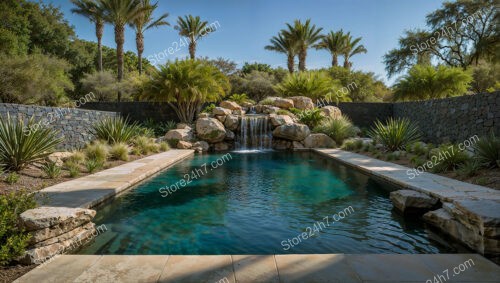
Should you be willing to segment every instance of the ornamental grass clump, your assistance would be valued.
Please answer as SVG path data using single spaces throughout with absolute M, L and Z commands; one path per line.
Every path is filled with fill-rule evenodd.
M 86 148 L 84 150 L 85 155 L 87 159 L 93 159 L 99 162 L 104 163 L 107 159 L 109 155 L 108 146 L 105 144 L 101 142 L 95 142 L 91 144 L 87 144 Z
M 374 125 L 369 132 L 369 136 L 375 141 L 380 143 L 385 146 L 386 149 L 390 151 L 395 151 L 404 148 L 407 144 L 411 144 L 416 142 L 420 140 L 421 136 L 419 132 L 418 127 L 406 118 L 389 118 L 385 124 L 378 120 L 376 121 Z
M 18 172 L 28 165 L 43 159 L 55 151 L 56 146 L 60 144 L 63 139 L 59 137 L 55 131 L 46 127 L 36 123 L 33 117 L 27 120 L 21 118 L 15 119 L 8 114 L 7 117 L 0 119 L 0 162 L 5 169 Z
M 354 126 L 349 118 L 345 116 L 341 116 L 340 118 L 336 119 L 330 118 L 326 118 L 318 125 L 312 131 L 318 133 L 323 133 L 327 135 L 331 138 L 340 146 L 346 138 L 354 137 L 357 133 L 357 128 Z
M 128 161 L 129 159 L 129 150 L 127 144 L 123 143 L 117 143 L 113 145 L 112 145 L 109 152 L 110 153 L 110 157 L 116 160 Z

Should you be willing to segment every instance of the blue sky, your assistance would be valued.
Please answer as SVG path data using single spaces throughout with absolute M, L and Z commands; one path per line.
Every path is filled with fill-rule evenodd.
M 387 80 L 382 57 L 388 51 L 397 46 L 397 41 L 405 29 L 425 28 L 425 15 L 441 6 L 442 1 L 425 0 L 421 1 L 408 0 L 256 0 L 160 0 L 156 15 L 168 12 L 171 26 L 150 30 L 145 35 L 145 48 L 144 57 L 157 55 L 170 47 L 175 48 L 180 42 L 180 37 L 173 28 L 177 17 L 189 14 L 197 15 L 211 23 L 217 21 L 220 25 L 216 31 L 198 42 L 197 56 L 220 57 L 231 59 L 241 65 L 245 62 L 261 62 L 286 68 L 286 59 L 284 55 L 264 50 L 264 46 L 268 44 L 270 38 L 278 33 L 287 23 L 294 20 L 311 18 L 314 24 L 325 29 L 324 31 L 343 29 L 357 37 L 362 36 L 362 43 L 368 50 L 367 54 L 358 55 L 352 58 L 354 69 L 373 72 L 391 85 L 395 78 Z M 96 41 L 94 27 L 84 17 L 70 13 L 72 6 L 69 0 L 42 0 L 46 3 L 52 3 L 61 8 L 66 18 L 74 27 L 78 37 L 87 40 Z M 327 67 L 331 64 L 331 58 L 328 52 L 310 49 L 307 59 L 307 69 Z M 106 25 L 103 41 L 105 46 L 115 47 L 112 25 Z M 128 28 L 126 34 L 125 49 L 136 52 L 134 31 Z M 170 58 L 185 58 L 188 54 L 187 47 L 177 47 L 181 49 L 168 57 Z

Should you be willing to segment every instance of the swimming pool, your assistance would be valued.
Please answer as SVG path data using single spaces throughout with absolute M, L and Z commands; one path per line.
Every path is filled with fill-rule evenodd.
M 312 152 L 283 152 L 269 151 L 262 152 L 197 155 L 182 161 L 100 208 L 94 221 L 98 225 L 104 225 L 108 229 L 78 253 L 83 254 L 181 254 L 185 255 L 228 254 L 375 253 L 447 253 L 462 252 L 463 248 L 450 243 L 427 229 L 421 221 L 404 219 L 392 210 L 392 205 L 388 197 L 390 190 L 394 189 L 350 168 Z

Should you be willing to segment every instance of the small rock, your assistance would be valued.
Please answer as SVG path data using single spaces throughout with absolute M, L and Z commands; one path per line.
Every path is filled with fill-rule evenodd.
M 405 214 L 423 214 L 429 211 L 437 208 L 439 200 L 428 195 L 423 193 L 412 190 L 398 190 L 390 193 L 390 198 L 395 208 Z
M 192 148 L 192 144 L 189 142 L 183 141 L 179 141 L 177 144 L 177 148 L 180 149 L 190 149 Z
M 274 100 L 273 105 L 280 108 L 287 109 L 294 107 L 294 101 L 290 99 L 282 98 L 278 98 Z
M 228 144 L 224 142 L 218 142 L 220 143 L 215 143 L 214 146 L 214 150 L 217 151 L 227 151 L 229 148 L 229 144 Z
M 216 107 L 214 108 L 212 113 L 215 115 L 227 115 L 232 114 L 232 111 L 228 109 L 220 107 Z
M 165 136 L 165 140 L 169 141 L 173 140 L 182 141 L 189 141 L 193 139 L 193 133 L 191 129 L 189 128 L 185 128 L 183 129 L 174 129 L 167 132 Z
M 237 102 L 229 101 L 222 101 L 220 104 L 221 107 L 232 110 L 241 110 L 241 106 L 236 103 Z
M 49 161 L 54 162 L 57 166 L 61 166 L 64 164 L 64 160 L 65 160 L 73 155 L 73 153 L 71 152 L 57 152 L 50 154 L 47 158 Z

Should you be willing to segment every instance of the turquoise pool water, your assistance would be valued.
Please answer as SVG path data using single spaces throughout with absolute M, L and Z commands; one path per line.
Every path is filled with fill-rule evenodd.
M 424 227 L 419 220 L 412 221 L 405 220 L 393 211 L 388 195 L 388 187 L 352 169 L 310 152 L 271 152 L 261 153 L 237 153 L 205 155 L 198 155 L 177 164 L 99 209 L 95 221 L 99 225 L 104 224 L 107 230 L 95 238 L 94 242 L 83 249 L 80 254 L 273 254 L 298 253 L 451 253 L 460 251 L 460 247 L 452 246 Z

